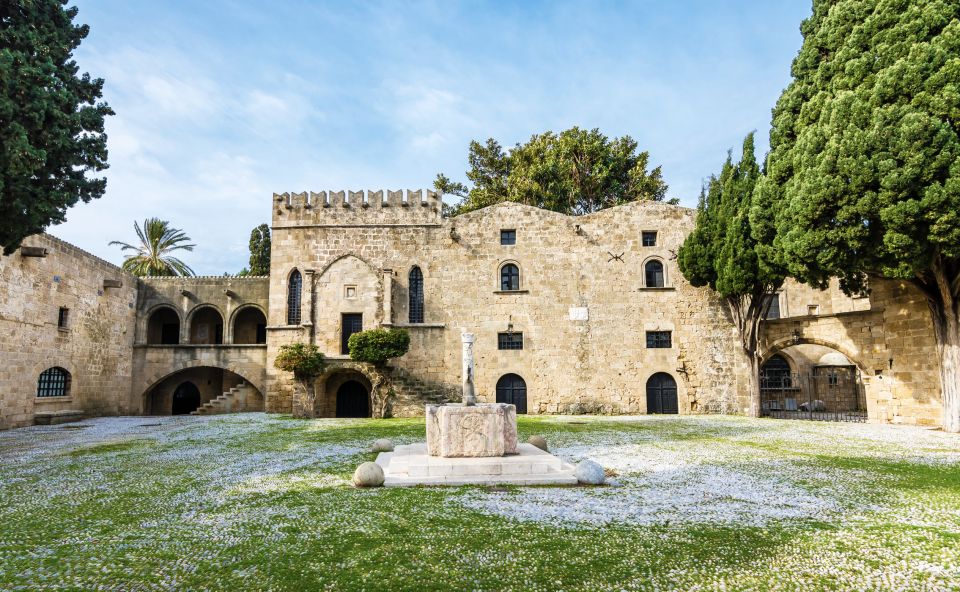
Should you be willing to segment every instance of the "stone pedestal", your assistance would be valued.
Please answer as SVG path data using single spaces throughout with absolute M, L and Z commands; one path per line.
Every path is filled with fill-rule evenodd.
M 430 405 L 426 407 L 426 419 L 427 451 L 430 456 L 451 457 L 498 457 L 510 454 L 517 454 L 518 449 L 515 406 L 501 403 L 468 406 L 464 405 Z

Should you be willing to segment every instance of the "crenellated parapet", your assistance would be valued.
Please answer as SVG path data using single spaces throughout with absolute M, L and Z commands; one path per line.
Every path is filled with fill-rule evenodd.
M 375 190 L 362 191 L 342 190 L 338 191 L 302 192 L 285 192 L 281 194 L 273 193 L 273 225 L 279 227 L 309 225 L 431 225 L 441 223 L 442 201 L 439 194 L 431 190 Z

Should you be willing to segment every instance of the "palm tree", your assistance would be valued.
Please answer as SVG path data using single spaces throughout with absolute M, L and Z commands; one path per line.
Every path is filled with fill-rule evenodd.
M 135 246 L 119 241 L 111 241 L 109 245 L 120 245 L 123 252 L 131 251 L 135 254 L 128 254 L 122 265 L 123 269 L 137 276 L 191 276 L 195 275 L 192 269 L 181 260 L 170 255 L 171 251 L 181 250 L 192 251 L 195 244 L 184 244 L 191 240 L 181 230 L 170 227 L 168 222 L 155 217 L 144 220 L 143 229 L 134 221 L 135 231 L 140 240 L 141 245 Z

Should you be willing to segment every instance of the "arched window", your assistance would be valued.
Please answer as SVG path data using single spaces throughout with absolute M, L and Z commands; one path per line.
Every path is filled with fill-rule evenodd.
M 512 263 L 507 263 L 500 268 L 501 291 L 516 291 L 520 290 L 520 274 L 518 266 Z
M 172 308 L 165 306 L 161 306 L 151 313 L 147 322 L 147 344 L 159 344 L 170 345 L 179 343 L 180 329 L 180 319 L 178 315 Z
M 761 389 L 777 389 L 790 388 L 792 385 L 792 373 L 788 362 L 783 356 L 776 354 L 763 364 L 760 370 Z
M 298 270 L 294 270 L 290 275 L 288 280 L 287 321 L 287 325 L 299 325 L 301 321 L 301 302 L 302 280 L 301 274 Z
M 666 373 L 655 373 L 648 379 L 646 387 L 647 403 L 647 414 L 677 414 L 679 410 L 677 394 L 677 386 L 676 382 L 672 376 Z
M 514 374 L 506 374 L 499 379 L 496 385 L 496 402 L 511 404 L 515 405 L 517 414 L 525 414 L 527 411 L 527 400 L 526 385 L 524 379 L 518 375 Z
M 409 323 L 424 323 L 424 301 L 423 276 L 420 268 L 415 266 L 411 270 L 409 274 Z
M 71 376 L 69 372 L 63 368 L 59 367 L 51 367 L 41 373 L 38 380 L 37 397 L 62 397 L 69 396 L 71 381 Z
M 662 262 L 653 258 L 645 264 L 645 273 L 646 287 L 664 287 L 665 283 L 664 278 L 664 268 Z

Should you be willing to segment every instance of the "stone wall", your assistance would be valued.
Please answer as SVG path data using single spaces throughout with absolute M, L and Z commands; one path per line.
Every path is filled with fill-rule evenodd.
M 942 424 L 938 362 L 930 316 L 923 296 L 914 288 L 904 282 L 874 279 L 871 283 L 870 297 L 854 299 L 855 307 L 862 308 L 867 301 L 870 308 L 854 311 L 837 289 L 821 292 L 807 288 L 799 302 L 809 302 L 821 294 L 827 296 L 821 302 L 832 302 L 841 313 L 805 315 L 765 322 L 762 329 L 761 350 L 764 360 L 785 349 L 801 344 L 816 344 L 840 352 L 856 365 L 865 390 L 868 418 L 872 421 L 938 426 Z M 802 293 L 805 288 L 794 285 L 792 289 Z
M 744 376 L 747 367 L 724 309 L 708 290 L 694 288 L 681 279 L 674 254 L 693 224 L 694 210 L 653 202 L 628 204 L 586 216 L 572 217 L 509 202 L 449 219 L 439 218 L 439 205 L 411 205 L 398 208 L 333 204 L 317 209 L 280 197 L 274 210 L 267 364 L 267 409 L 289 412 L 293 395 L 290 380 L 271 368 L 278 345 L 299 340 L 314 342 L 328 355 L 340 354 L 342 313 L 362 313 L 364 328 L 392 325 L 410 330 L 412 350 L 395 364 L 418 381 L 444 390 L 460 389 L 460 333 L 475 332 L 478 399 L 493 402 L 497 381 L 506 373 L 518 374 L 526 381 L 528 409 L 531 413 L 599 412 L 606 413 L 646 413 L 646 383 L 653 373 L 667 372 L 677 383 L 681 412 L 744 411 L 747 407 Z M 423 272 L 426 323 L 408 323 L 409 273 L 415 265 Z M 289 275 L 296 268 L 304 277 L 301 326 L 286 326 Z M 500 291 L 500 267 L 510 262 L 520 267 L 521 290 Z M 666 287 L 645 286 L 644 264 L 656 258 L 665 266 Z M 497 348 L 498 332 L 523 332 L 524 348 L 506 352 Z M 672 348 L 646 348 L 646 331 L 672 331 Z M 394 409 L 396 415 L 421 415 L 424 409 L 417 402 Z M 500 245 L 500 230 L 516 230 L 516 245 Z M 641 231 L 657 231 L 657 246 L 641 246 Z
M 89 416 L 128 414 L 136 412 L 130 396 L 132 375 L 131 353 L 135 332 L 137 279 L 118 268 L 50 235 L 44 234 L 26 238 L 23 248 L 9 256 L 0 256 L 0 362 L 0 429 L 33 424 L 35 412 L 78 410 Z M 66 369 L 71 377 L 68 397 L 37 398 L 38 378 L 42 371 L 56 366 Z M 60 307 L 68 310 L 66 328 L 58 328 Z M 25 256 L 29 251 L 45 252 L 45 256 Z
M 141 279 L 137 295 L 137 332 L 132 354 L 133 368 L 133 396 L 138 413 L 150 413 L 169 408 L 169 396 L 180 382 L 190 380 L 200 388 L 202 402 L 206 402 L 235 386 L 240 378 L 262 393 L 265 385 L 266 344 L 238 343 L 234 341 L 248 341 L 251 333 L 256 334 L 256 328 L 238 326 L 251 310 L 265 313 L 268 301 L 269 280 L 265 277 L 207 277 L 150 277 Z M 178 343 L 149 343 L 151 317 L 164 310 L 173 311 L 179 322 Z M 207 324 L 203 332 L 196 331 L 198 321 Z M 211 339 L 219 323 L 220 339 Z

